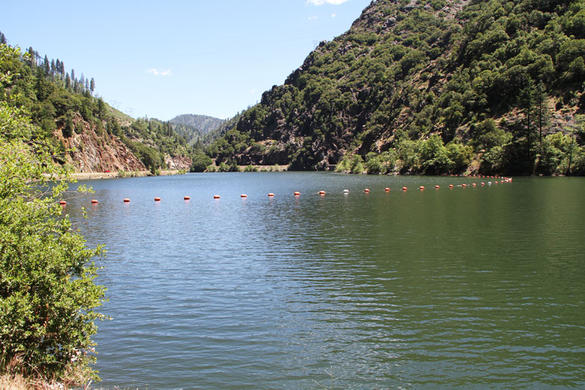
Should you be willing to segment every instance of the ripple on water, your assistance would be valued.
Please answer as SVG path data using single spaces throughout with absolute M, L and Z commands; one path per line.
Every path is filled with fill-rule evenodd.
M 93 183 L 100 205 L 89 210 L 88 221 L 73 213 L 81 199 L 69 201 L 67 208 L 92 243 L 104 242 L 109 252 L 99 281 L 107 286 L 109 300 L 102 309 L 115 319 L 100 324 L 98 365 L 106 387 L 199 388 L 495 388 L 585 387 L 585 268 L 581 265 L 585 254 L 585 209 L 581 206 L 585 187 L 582 181 L 518 179 L 513 184 L 489 188 L 442 190 L 451 183 L 463 183 L 466 178 L 371 177 L 324 174 L 225 174 L 119 180 Z M 441 190 L 384 193 L 383 188 L 440 184 Z M 120 199 L 130 196 L 133 203 L 124 206 Z M 315 195 L 321 189 L 328 190 L 325 198 Z M 265 197 L 268 191 L 277 194 L 271 201 Z M 163 201 L 154 205 L 153 196 L 161 196 Z M 296 200 L 292 195 L 295 190 L 303 194 Z M 369 195 L 362 194 L 365 187 L 373 189 Z M 212 200 L 212 194 L 221 194 L 221 200 Z M 192 196 L 189 202 L 182 201 L 185 194 Z

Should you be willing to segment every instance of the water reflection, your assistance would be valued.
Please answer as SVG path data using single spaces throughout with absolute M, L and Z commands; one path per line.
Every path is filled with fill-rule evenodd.
M 75 210 L 88 199 L 74 199 L 68 208 L 92 244 L 105 242 L 108 250 L 101 282 L 107 285 L 109 300 L 103 310 L 115 320 L 100 324 L 98 365 L 106 386 L 149 386 L 155 388 L 261 388 L 500 387 L 585 386 L 582 368 L 585 363 L 584 221 L 583 198 L 585 183 L 580 180 L 516 179 L 512 185 L 448 190 L 448 184 L 466 181 L 460 178 L 375 177 L 291 173 L 285 174 L 217 174 L 91 182 L 101 203 L 88 209 L 88 220 L 81 220 Z M 397 192 L 401 186 L 430 188 L 440 183 L 441 190 Z M 316 194 L 322 188 L 328 192 L 324 198 Z M 124 196 L 132 199 L 131 204 L 122 204 Z M 293 198 L 293 191 L 301 191 L 300 198 Z

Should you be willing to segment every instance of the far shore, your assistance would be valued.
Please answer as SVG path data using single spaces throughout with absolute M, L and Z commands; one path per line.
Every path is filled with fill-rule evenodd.
M 149 171 L 119 171 L 117 172 L 87 172 L 73 173 L 69 176 L 73 179 L 78 180 L 89 180 L 112 179 L 119 178 L 138 177 L 155 176 Z M 157 176 L 164 176 L 177 175 L 185 173 L 185 171 L 175 170 L 161 170 Z

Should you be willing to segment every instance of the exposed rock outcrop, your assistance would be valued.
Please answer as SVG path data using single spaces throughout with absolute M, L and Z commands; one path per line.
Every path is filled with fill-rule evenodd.
M 61 141 L 65 148 L 66 152 L 65 158 L 67 163 L 73 166 L 76 172 L 86 173 L 112 171 L 143 171 L 147 169 L 144 165 L 128 148 L 117 136 L 108 134 L 105 130 L 99 130 L 91 126 L 79 115 L 75 115 L 73 120 L 76 130 L 71 137 L 67 138 L 63 136 L 62 129 L 55 131 L 54 136 Z

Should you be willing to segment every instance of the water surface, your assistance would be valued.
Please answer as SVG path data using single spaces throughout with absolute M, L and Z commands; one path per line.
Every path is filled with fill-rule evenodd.
M 126 179 L 90 182 L 97 193 L 70 199 L 67 209 L 91 244 L 105 243 L 108 252 L 99 282 L 107 286 L 109 301 L 101 309 L 114 320 L 100 323 L 97 337 L 98 363 L 103 387 L 260 389 L 285 388 L 585 388 L 585 180 L 564 178 L 547 179 L 518 178 L 512 183 L 464 189 L 456 185 L 482 181 L 462 178 L 381 177 L 310 173 L 233 173 Z M 88 219 L 79 218 L 79 206 L 88 207 Z M 89 206 L 90 198 L 100 199 L 99 206 Z M 121 203 L 124 197 L 132 198 L 130 204 Z M 325 197 L 317 195 L 318 190 L 328 191 Z

